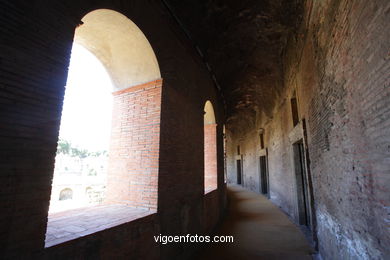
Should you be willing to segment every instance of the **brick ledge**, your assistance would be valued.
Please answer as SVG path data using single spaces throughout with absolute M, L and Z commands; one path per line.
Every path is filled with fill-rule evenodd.
M 112 95 L 118 95 L 126 93 L 138 91 L 139 90 L 148 88 L 153 87 L 161 87 L 163 79 L 159 79 L 148 82 L 133 86 L 120 90 L 113 92 L 112 91 Z

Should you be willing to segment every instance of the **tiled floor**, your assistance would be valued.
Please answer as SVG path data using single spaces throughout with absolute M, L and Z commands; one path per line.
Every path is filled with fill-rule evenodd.
M 155 213 L 155 211 L 153 211 L 131 207 L 124 205 L 105 205 L 103 206 L 98 206 L 67 211 L 58 213 L 50 214 L 48 220 L 48 225 L 46 234 L 45 247 L 48 247 L 97 232 L 109 228 Z
M 263 196 L 245 189 L 239 186 L 228 186 L 228 193 L 229 203 L 227 215 L 215 235 L 231 235 L 234 239 L 234 243 L 208 243 L 203 251 L 201 251 L 198 259 L 242 259 L 273 259 L 277 260 L 284 259 L 296 259 L 303 260 L 312 258 L 313 250 L 299 228 L 289 220 L 289 218 L 276 206 L 270 201 Z

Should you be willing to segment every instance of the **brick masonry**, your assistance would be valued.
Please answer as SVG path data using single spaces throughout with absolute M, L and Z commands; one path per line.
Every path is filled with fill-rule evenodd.
M 0 1 L 0 148 L 0 250 L 2 258 L 98 257 L 167 258 L 185 258 L 195 251 L 197 246 L 173 244 L 161 247 L 153 242 L 153 234 L 179 234 L 208 232 L 214 227 L 224 206 L 222 123 L 216 127 L 218 190 L 204 194 L 205 170 L 204 146 L 198 144 L 204 143 L 203 105 L 206 100 L 212 100 L 219 123 L 224 117 L 220 100 L 207 71 L 193 49 L 159 1 L 86 0 L 81 3 L 76 1 Z M 318 239 L 319 252 L 326 259 L 382 259 L 389 255 L 390 239 L 388 230 L 389 196 L 389 104 L 389 2 L 384 0 L 362 1 L 318 1 L 306 0 L 304 18 L 299 32 L 288 43 L 288 47 L 283 54 L 284 88 L 272 102 L 272 117 L 256 110 L 256 120 L 238 133 L 227 130 L 228 178 L 231 183 L 235 181 L 236 146 L 240 144 L 244 168 L 244 186 L 259 192 L 258 157 L 266 152 L 259 149 L 258 129 L 263 128 L 268 155 L 271 199 L 297 221 L 297 210 L 292 143 L 303 137 L 302 122 L 293 128 L 289 100 L 296 91 L 300 118 L 307 121 L 307 148 L 310 154 L 314 205 L 313 212 L 316 223 L 313 230 Z M 85 14 L 97 8 L 110 8 L 121 12 L 134 21 L 146 35 L 157 56 L 164 84 L 161 93 L 157 203 L 157 213 L 141 219 L 44 250 L 44 243 L 55 153 L 71 47 L 75 28 Z M 142 197 L 130 199 L 131 203 L 145 201 Z
M 156 80 L 141 85 L 129 87 L 128 89 L 118 91 L 113 93 L 114 97 L 113 104 L 112 129 L 110 142 L 107 184 L 107 203 L 119 203 L 137 207 L 141 207 L 151 209 L 157 209 L 158 172 L 159 154 L 160 118 L 161 108 L 161 98 L 162 80 Z
M 129 1 L 104 0 L 68 1 L 0 1 L 0 31 L 2 36 L 0 40 L 0 140 L 0 258 L 81 258 L 86 257 L 147 259 L 188 257 L 197 249 L 197 245 L 174 244 L 162 246 L 154 242 L 153 235 L 157 234 L 171 235 L 191 233 L 200 234 L 212 228 L 221 215 L 224 203 L 222 128 L 217 126 L 218 178 L 218 190 L 204 195 L 204 147 L 200 144 L 204 142 L 203 106 L 207 99 L 215 105 L 216 120 L 224 118 L 219 97 L 208 72 L 192 45 L 177 26 L 160 1 L 133 0 Z M 108 8 L 118 11 L 130 18 L 144 33 L 156 54 L 164 84 L 163 88 L 150 88 L 142 94 L 151 93 L 156 99 L 161 94 L 160 121 L 160 133 L 157 125 L 146 127 L 153 141 L 149 144 L 138 142 L 139 147 L 149 145 L 154 151 L 158 144 L 154 141 L 159 137 L 159 154 L 153 154 L 147 163 L 154 168 L 158 157 L 158 176 L 155 168 L 146 173 L 147 179 L 138 176 L 125 187 L 131 189 L 138 184 L 142 187 L 159 185 L 150 193 L 134 198 L 123 196 L 127 191 L 117 194 L 120 199 L 126 198 L 127 202 L 150 207 L 157 207 L 157 213 L 144 218 L 45 249 L 44 244 L 55 157 L 67 71 L 75 29 L 84 15 L 97 8 Z M 119 93 L 115 98 L 124 102 L 132 102 L 135 92 Z M 148 114 L 158 125 L 158 110 L 155 106 L 158 101 L 148 103 L 148 108 L 157 109 L 155 115 Z M 113 149 L 123 149 L 121 145 L 113 145 Z M 141 133 L 146 131 L 133 129 L 133 133 Z M 139 104 L 137 108 L 142 113 L 143 107 Z M 141 152 L 140 157 L 150 156 Z
M 204 126 L 204 161 L 205 167 L 204 165 L 205 173 L 205 192 L 209 192 L 209 191 L 217 189 L 217 147 L 216 140 L 217 142 L 216 135 L 216 124 L 208 124 Z
M 363 1 L 334 1 L 306 1 L 303 21 L 298 36 L 290 40 L 284 56 L 285 86 L 283 93 L 278 98 L 271 117 L 259 112 L 251 127 L 240 132 L 228 132 L 228 182 L 236 182 L 235 148 L 240 144 L 244 159 L 244 186 L 259 192 L 259 168 L 258 157 L 265 152 L 260 149 L 258 129 L 265 128 L 265 143 L 268 150 L 268 154 L 271 200 L 281 207 L 291 218 L 298 222 L 297 196 L 295 180 L 292 144 L 304 136 L 301 122 L 294 128 L 292 121 L 290 100 L 296 91 L 300 120 L 305 119 L 307 124 L 307 147 L 310 157 L 310 168 L 312 177 L 314 233 L 311 238 L 318 237 L 319 252 L 324 259 L 386 259 L 390 253 L 390 238 L 387 226 L 389 222 L 389 193 L 390 117 L 389 110 L 390 102 L 389 51 L 390 41 L 389 2 L 380 0 L 367 2 Z

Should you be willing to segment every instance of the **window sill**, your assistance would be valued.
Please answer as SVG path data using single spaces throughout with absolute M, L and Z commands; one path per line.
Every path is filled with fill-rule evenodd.
M 214 191 L 218 189 L 216 188 L 208 188 L 210 189 L 206 189 L 204 192 L 205 195 Z
M 116 204 L 112 205 L 104 205 L 78 209 L 62 212 L 49 214 L 48 219 L 48 223 L 45 242 L 45 248 L 49 247 L 88 235 L 123 224 L 148 215 L 156 213 L 156 210 L 151 210 L 132 207 L 125 205 Z

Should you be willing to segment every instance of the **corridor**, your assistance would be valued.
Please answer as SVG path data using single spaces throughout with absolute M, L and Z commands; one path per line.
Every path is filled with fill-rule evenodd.
M 390 260 L 390 195 L 390 1 L 310 0 L 201 0 L 86 0 L 82 1 L 0 0 L 0 230 L 0 259 L 120 259 L 145 260 L 232 259 L 236 260 L 257 259 Z M 271 200 L 260 194 L 271 194 Z
M 226 243 L 212 244 L 201 253 L 198 259 L 238 259 L 242 260 L 247 259 L 311 259 L 311 254 L 315 252 L 309 245 L 303 234 L 288 218 L 282 211 L 263 196 L 246 190 L 239 186 L 234 185 L 227 188 L 229 203 L 227 213 L 223 222 L 216 232 L 216 235 L 232 235 L 234 238 L 234 243 Z

